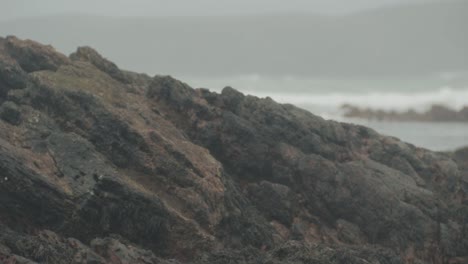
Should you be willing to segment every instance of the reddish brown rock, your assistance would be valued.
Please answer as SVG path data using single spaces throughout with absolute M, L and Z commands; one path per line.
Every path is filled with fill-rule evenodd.
M 468 252 L 466 182 L 462 151 L 452 154 L 434 153 L 379 134 L 369 128 L 325 120 L 299 108 L 243 94 L 229 87 L 219 94 L 203 89 L 195 89 L 169 76 L 149 77 L 119 70 L 92 49 L 82 49 L 69 60 L 40 44 L 10 38 L 21 52 L 13 57 L 4 40 L 0 41 L 0 54 L 10 59 L 0 76 L 5 88 L 0 106 L 20 112 L 20 122 L 0 121 L 0 261 L 15 263 L 328 263 L 443 263 L 466 259 Z M 14 80 L 5 81 L 5 71 L 18 73 Z M 21 79 L 26 85 L 14 84 Z

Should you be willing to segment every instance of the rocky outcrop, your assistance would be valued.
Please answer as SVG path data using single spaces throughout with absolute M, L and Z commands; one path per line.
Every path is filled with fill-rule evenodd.
M 428 111 L 422 113 L 411 110 L 403 112 L 390 111 L 367 109 L 362 109 L 358 107 L 349 105 L 344 105 L 341 107 L 345 110 L 344 116 L 354 118 L 362 118 L 371 120 L 402 121 L 436 122 L 468 122 L 468 106 L 466 106 L 459 111 L 453 110 L 445 106 L 439 105 L 432 105 Z
M 79 47 L 76 52 L 71 54 L 70 57 L 73 60 L 81 60 L 89 62 L 97 68 L 102 71 L 108 74 L 112 77 L 119 81 L 127 82 L 123 72 L 112 62 L 104 58 L 96 51 L 90 47 Z
M 467 172 L 461 152 L 454 154 L 434 153 L 377 133 L 369 128 L 325 120 L 299 108 L 245 95 L 227 86 L 220 95 L 204 89 L 195 89 L 169 76 L 148 76 L 122 71 L 93 50 L 86 48 L 63 60 L 54 68 L 30 70 L 44 64 L 21 59 L 6 47 L 3 39 L 0 43 L 1 56 L 8 59 L 0 72 L 3 94 L 0 113 L 0 262 L 11 263 L 401 263 L 466 263 L 468 256 Z M 39 58 L 64 58 L 59 54 L 34 42 L 14 39 L 25 50 L 45 51 Z M 17 86 L 10 78 L 21 80 Z
M 468 171 L 468 147 L 463 147 L 465 148 L 461 148 L 455 151 L 454 156 L 454 157 L 458 164 L 460 169 L 464 170 L 463 169 Z M 468 180 L 467 181 L 468 183 Z
M 31 72 L 45 70 L 50 70 L 55 71 L 62 65 L 69 63 L 69 59 L 65 56 L 57 52 L 50 46 L 45 46 L 30 40 L 21 40 L 13 36 L 9 36 L 4 41 L 3 48 L 9 56 L 17 62 L 25 72 Z

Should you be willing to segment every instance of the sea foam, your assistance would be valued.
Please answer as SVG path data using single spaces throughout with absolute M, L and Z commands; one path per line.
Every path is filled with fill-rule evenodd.
M 244 93 L 261 97 L 269 97 L 281 103 L 290 103 L 307 109 L 321 115 L 338 114 L 342 105 L 347 104 L 363 108 L 370 108 L 370 109 L 402 112 L 411 109 L 421 112 L 428 110 L 433 104 L 443 105 L 454 110 L 459 110 L 468 104 L 468 83 L 457 83 L 453 85 L 445 79 L 440 77 L 432 79 L 412 80 L 345 80 L 324 79 L 290 76 L 268 77 L 253 74 L 233 77 L 199 78 L 185 77 L 191 86 L 208 88 L 215 91 L 219 91 L 226 86 L 230 86 Z

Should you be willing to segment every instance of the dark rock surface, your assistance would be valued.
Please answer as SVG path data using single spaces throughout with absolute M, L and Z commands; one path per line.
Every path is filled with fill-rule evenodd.
M 9 123 L 13 125 L 18 125 L 21 121 L 21 114 L 19 110 L 17 105 L 13 102 L 8 101 L 3 103 L 0 107 L 0 118 Z
M 463 107 L 461 110 L 457 111 L 442 105 L 432 105 L 430 109 L 424 112 L 417 112 L 414 110 L 410 110 L 403 112 L 389 111 L 368 109 L 364 109 L 350 105 L 343 105 L 342 107 L 345 111 L 345 117 L 358 118 L 362 118 L 371 120 L 402 121 L 436 122 L 468 122 L 468 106 Z
M 21 40 L 13 36 L 9 36 L 5 39 L 3 48 L 8 53 L 10 57 L 16 61 L 25 72 L 31 72 L 45 70 L 50 70 L 55 71 L 62 65 L 69 63 L 69 59 L 62 54 L 58 53 L 50 46 L 45 46 L 30 40 Z
M 70 57 L 73 60 L 81 60 L 89 62 L 97 68 L 102 71 L 108 74 L 112 77 L 119 81 L 126 83 L 128 83 L 127 78 L 125 78 L 124 73 L 112 62 L 104 58 L 96 51 L 90 47 L 79 47 L 76 52 L 71 54 Z
M 1 105 L 2 113 L 14 110 L 0 120 L 0 263 L 326 263 L 468 263 L 468 173 L 464 149 L 452 154 L 436 153 L 378 134 L 369 128 L 325 120 L 291 105 L 281 105 L 272 100 L 246 96 L 229 87 L 217 94 L 204 89 L 195 89 L 169 76 L 147 76 L 123 71 L 90 48 L 81 48 L 68 59 L 47 46 L 11 37 L 0 42 L 0 71 Z M 14 113 L 21 113 L 17 119 L 8 119 Z

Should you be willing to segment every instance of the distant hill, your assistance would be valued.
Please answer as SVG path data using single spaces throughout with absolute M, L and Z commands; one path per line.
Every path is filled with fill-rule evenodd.
M 281 74 L 335 76 L 406 76 L 423 75 L 441 72 L 468 71 L 468 1 L 448 1 L 441 3 L 417 4 L 372 10 L 345 16 L 323 16 L 304 14 L 216 17 L 119 18 L 115 17 L 61 16 L 0 22 L 0 35 L 12 34 L 49 43 L 65 52 L 70 52 L 78 45 L 91 45 L 121 65 L 132 70 L 156 73 L 215 75 L 247 74 L 252 73 L 277 75 Z

